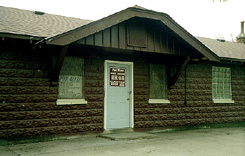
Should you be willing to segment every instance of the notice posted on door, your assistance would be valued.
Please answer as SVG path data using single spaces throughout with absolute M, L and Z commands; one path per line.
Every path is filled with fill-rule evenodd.
M 126 87 L 124 86 L 126 86 L 126 68 L 114 67 L 110 67 L 110 86 Z

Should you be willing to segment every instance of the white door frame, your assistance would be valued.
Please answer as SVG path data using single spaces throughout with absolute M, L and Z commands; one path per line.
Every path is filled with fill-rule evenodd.
M 105 94 L 104 99 L 104 129 L 107 129 L 106 124 L 107 126 L 107 88 L 108 78 L 107 74 L 108 70 L 107 71 L 108 65 L 108 63 L 122 64 L 126 64 L 129 65 L 130 71 L 130 82 L 131 80 L 130 86 L 130 90 L 131 92 L 129 100 L 130 102 L 130 128 L 134 128 L 134 89 L 133 72 L 133 62 L 114 61 L 112 60 L 105 60 L 104 67 L 104 90 Z

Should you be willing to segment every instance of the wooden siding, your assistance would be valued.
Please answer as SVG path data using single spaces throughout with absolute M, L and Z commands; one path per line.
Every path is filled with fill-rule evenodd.
M 131 19 L 131 20 L 118 24 L 89 36 L 77 41 L 78 44 L 82 44 L 87 45 L 104 47 L 115 48 L 129 50 L 133 50 L 147 52 L 152 52 L 168 54 L 174 54 L 179 55 L 177 54 L 185 55 L 188 48 L 184 44 L 184 43 L 174 37 L 168 29 L 168 31 L 160 27 L 156 22 L 148 20 L 138 19 Z M 130 34 L 133 35 L 146 37 L 146 44 L 145 46 L 141 38 L 137 41 L 144 45 L 142 46 L 134 44 L 130 44 L 131 42 L 136 43 L 130 40 Z M 129 27 L 136 21 L 142 25 L 141 29 L 137 29 L 134 27 L 130 28 L 132 29 L 129 35 Z M 145 32 L 141 30 L 145 27 Z M 144 33 L 140 36 L 139 33 Z M 135 40 L 136 38 L 131 37 Z

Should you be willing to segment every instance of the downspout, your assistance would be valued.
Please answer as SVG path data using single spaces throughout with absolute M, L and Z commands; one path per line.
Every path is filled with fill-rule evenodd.
M 184 86 L 185 90 L 185 98 L 184 103 L 186 107 L 187 105 L 187 65 L 185 68 L 185 88 Z

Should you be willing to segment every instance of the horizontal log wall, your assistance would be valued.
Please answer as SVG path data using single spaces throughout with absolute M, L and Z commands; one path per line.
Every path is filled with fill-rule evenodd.
M 245 68 L 240 66 L 231 66 L 232 74 L 232 89 L 234 104 L 214 104 L 212 101 L 212 64 L 205 63 L 193 65 L 188 65 L 186 71 L 186 78 L 184 73 L 180 76 L 173 89 L 168 91 L 168 98 L 171 103 L 169 104 L 148 104 L 147 102 L 149 98 L 149 80 L 148 82 L 149 73 L 147 64 L 143 63 L 135 63 L 135 127 L 138 128 L 163 127 L 193 125 L 232 122 L 238 122 L 245 121 Z M 221 66 L 223 65 L 219 64 L 217 65 Z
M 51 87 L 50 84 L 51 56 L 44 52 L 40 53 L 35 51 L 28 52 L 28 49 L 24 51 L 16 49 L 5 48 L 1 48 L 0 55 L 0 138 L 12 137 L 35 136 L 55 134 L 66 133 L 72 133 L 88 131 L 97 131 L 103 129 L 103 102 L 104 98 L 103 65 L 103 61 L 99 61 L 91 59 L 85 59 L 85 98 L 89 104 L 85 105 L 56 106 L 56 103 L 58 91 L 57 87 Z
M 57 106 L 55 102 L 57 98 L 58 88 L 50 86 L 51 57 L 43 52 L 42 53 L 36 52 L 21 51 L 17 49 L 1 48 L 0 55 L 0 137 L 38 136 L 43 135 L 70 133 L 75 133 L 87 131 L 103 131 L 104 101 L 104 58 L 98 55 L 94 56 L 86 55 L 84 60 L 85 70 L 84 76 L 85 76 L 84 88 L 85 92 L 85 99 L 89 104 L 84 105 Z M 188 65 L 186 71 L 182 73 L 172 90 L 168 90 L 168 99 L 172 102 L 169 104 L 148 104 L 149 94 L 149 64 L 143 61 L 134 60 L 134 107 L 135 128 L 164 127 L 172 126 L 193 125 L 211 123 L 234 122 L 245 121 L 245 70 L 244 66 L 206 63 L 194 64 Z M 212 74 L 211 76 L 212 65 L 231 67 L 232 75 L 232 97 L 235 102 L 234 104 L 216 104 L 212 103 Z M 109 56 L 111 60 L 115 59 L 115 56 Z M 128 62 L 131 58 L 125 58 Z

